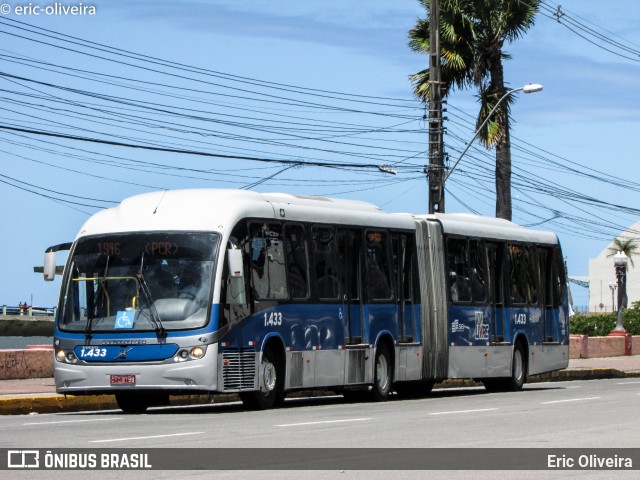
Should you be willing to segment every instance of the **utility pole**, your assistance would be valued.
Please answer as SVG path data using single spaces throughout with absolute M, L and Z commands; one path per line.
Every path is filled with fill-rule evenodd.
M 440 0 L 430 0 L 430 44 L 429 81 L 430 85 L 429 98 L 429 152 L 428 157 L 429 163 L 425 171 L 427 175 L 429 194 L 429 213 L 445 213 L 444 184 L 444 165 L 443 142 L 441 80 L 439 31 L 440 27 L 439 16 Z

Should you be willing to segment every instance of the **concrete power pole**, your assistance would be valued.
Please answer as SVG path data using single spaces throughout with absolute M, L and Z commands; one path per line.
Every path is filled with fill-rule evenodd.
M 430 0 L 430 51 L 429 76 L 430 88 L 428 105 L 429 109 L 429 163 L 425 171 L 428 177 L 429 199 L 429 213 L 445 213 L 444 182 L 444 165 L 441 83 L 439 31 L 440 27 L 439 16 L 440 0 Z

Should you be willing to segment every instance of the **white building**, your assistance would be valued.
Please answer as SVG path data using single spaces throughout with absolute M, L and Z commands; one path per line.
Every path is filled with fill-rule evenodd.
M 613 246 L 613 240 L 596 258 L 589 260 L 589 311 L 594 312 L 610 312 L 617 308 L 617 299 L 616 278 L 613 258 L 610 254 L 609 248 Z M 628 306 L 630 307 L 632 302 L 640 300 L 640 256 L 633 258 L 635 267 L 629 262 L 627 268 L 627 284 Z M 640 244 L 640 222 L 636 222 L 617 237 L 624 240 L 633 239 Z

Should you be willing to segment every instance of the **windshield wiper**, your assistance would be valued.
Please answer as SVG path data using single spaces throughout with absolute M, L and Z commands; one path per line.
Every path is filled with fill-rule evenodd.
M 156 333 L 161 337 L 167 337 L 167 332 L 163 325 L 160 317 L 155 307 L 153 299 L 150 291 L 142 273 L 143 272 L 139 272 L 137 276 L 141 287 L 141 291 L 149 308 L 151 314 L 151 318 L 156 328 Z

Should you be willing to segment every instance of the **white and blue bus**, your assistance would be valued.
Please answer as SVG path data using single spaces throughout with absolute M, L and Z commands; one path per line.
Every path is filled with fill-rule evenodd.
M 489 390 L 520 390 L 528 376 L 567 367 L 569 355 L 568 303 L 564 262 L 558 240 L 553 233 L 529 230 L 504 220 L 462 214 L 414 215 L 384 213 L 374 205 L 355 201 L 221 189 L 192 189 L 136 195 L 89 218 L 73 242 L 49 248 L 45 256 L 45 279 L 54 279 L 56 250 L 70 250 L 63 276 L 54 334 L 56 392 L 75 395 L 114 394 L 123 412 L 143 412 L 150 406 L 167 404 L 171 394 L 238 393 L 247 407 L 265 409 L 282 403 L 287 392 L 319 388 L 342 392 L 346 396 L 386 400 L 392 390 L 409 396 L 429 392 L 435 382 L 449 378 L 473 378 L 482 381 Z

